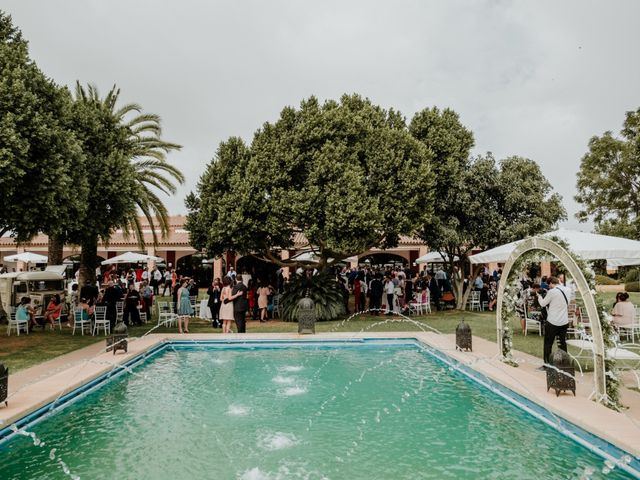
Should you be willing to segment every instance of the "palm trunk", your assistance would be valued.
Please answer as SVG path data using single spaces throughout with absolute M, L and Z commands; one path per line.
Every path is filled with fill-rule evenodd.
M 61 265 L 63 260 L 63 254 L 64 242 L 61 236 L 57 235 L 50 235 L 48 241 L 48 265 Z
M 94 285 L 96 280 L 95 275 L 95 270 L 98 265 L 98 259 L 97 254 L 98 242 L 97 238 L 92 238 L 82 243 L 81 247 L 82 247 L 80 258 L 79 286 L 86 284 L 88 279 Z

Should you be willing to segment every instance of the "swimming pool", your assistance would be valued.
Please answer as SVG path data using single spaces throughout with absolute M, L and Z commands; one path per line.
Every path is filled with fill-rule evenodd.
M 95 389 L 82 396 L 69 395 L 63 409 L 38 421 L 39 412 L 24 421 L 45 446 L 34 446 L 34 438 L 14 435 L 0 446 L 2 478 L 68 478 L 66 473 L 83 478 L 175 478 L 258 479 L 303 478 L 309 479 L 478 478 L 602 478 L 605 459 L 538 419 L 549 414 L 484 378 L 469 379 L 474 374 L 444 356 L 412 340 L 338 342 L 246 342 L 239 344 L 216 342 L 171 342 L 153 350 L 146 359 L 134 361 L 132 370 L 112 379 L 100 378 L 88 386 Z M 622 452 L 562 421 L 557 420 L 570 435 L 579 435 L 607 454 L 620 459 Z M 617 466 L 606 478 L 634 478 Z

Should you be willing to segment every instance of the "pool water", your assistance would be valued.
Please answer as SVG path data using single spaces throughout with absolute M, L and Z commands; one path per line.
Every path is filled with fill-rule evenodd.
M 35 447 L 32 438 L 19 436 L 0 446 L 0 479 L 112 478 L 151 479 L 414 479 L 481 478 L 504 479 L 629 478 L 617 468 L 605 476 L 603 459 L 412 345 L 327 348 L 308 346 L 287 348 L 249 349 L 171 347 L 134 369 L 30 428 L 45 445 Z

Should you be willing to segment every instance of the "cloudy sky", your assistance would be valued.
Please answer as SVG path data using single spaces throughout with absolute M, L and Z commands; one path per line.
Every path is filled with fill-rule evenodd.
M 220 141 L 235 134 L 248 140 L 264 121 L 274 121 L 284 105 L 296 105 L 311 94 L 325 99 L 356 91 L 382 106 L 398 108 L 409 118 L 417 111 L 433 105 L 454 108 L 476 136 L 475 154 L 492 151 L 497 158 L 520 154 L 538 161 L 545 175 L 562 196 L 571 218 L 578 207 L 574 201 L 576 173 L 590 137 L 608 130 L 619 131 L 626 111 L 640 107 L 640 31 L 637 27 L 640 11 L 640 1 L 479 1 L 328 1 L 58 0 L 0 0 L 0 9 L 10 13 L 30 43 L 31 56 L 45 73 L 61 84 L 73 85 L 76 80 L 95 83 L 103 93 L 116 83 L 121 89 L 123 101 L 140 103 L 145 110 L 162 116 L 165 138 L 185 146 L 169 158 L 184 171 L 188 181 L 175 198 L 166 201 L 173 213 L 184 213 L 183 196 L 193 188 Z M 579 227 L 572 217 L 564 226 Z

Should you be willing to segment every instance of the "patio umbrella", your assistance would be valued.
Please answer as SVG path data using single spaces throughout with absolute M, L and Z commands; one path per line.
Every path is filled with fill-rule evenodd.
M 433 251 L 435 252 L 430 252 L 422 256 L 415 260 L 415 264 L 439 263 L 448 263 L 450 258 L 446 253 L 444 256 L 444 261 L 442 256 L 439 252 Z M 458 260 L 458 256 L 454 256 L 454 261 Z
M 116 264 L 129 263 L 147 263 L 151 261 L 159 262 L 164 260 L 163 258 L 149 255 L 131 252 L 126 252 L 126 253 L 110 258 L 101 262 L 102 265 Z
M 47 263 L 49 257 L 30 252 L 25 252 L 3 257 L 5 262 L 14 262 L 37 263 Z
M 542 235 L 547 238 L 556 237 L 566 241 L 570 250 L 586 260 L 613 259 L 627 259 L 627 261 L 636 261 L 640 265 L 640 242 L 624 238 L 610 236 L 563 229 L 559 229 Z M 523 240 L 518 240 L 469 257 L 472 264 L 490 263 L 505 263 L 510 255 Z

